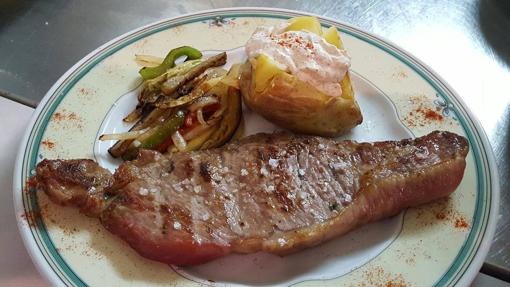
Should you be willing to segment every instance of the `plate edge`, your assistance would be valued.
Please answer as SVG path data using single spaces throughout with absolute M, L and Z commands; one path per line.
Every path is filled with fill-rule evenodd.
M 371 33 L 363 30 L 354 25 L 328 17 L 323 16 L 303 11 L 262 7 L 243 7 L 241 8 L 225 8 L 204 10 L 164 19 L 143 26 L 129 31 L 103 44 L 89 53 L 65 72 L 52 86 L 45 95 L 35 110 L 27 127 L 33 127 L 51 96 L 60 85 L 82 64 L 97 54 L 106 47 L 128 36 L 148 27 L 157 25 L 171 20 L 178 21 L 178 19 L 191 16 L 195 16 L 218 12 L 238 12 L 245 13 L 250 11 L 263 12 L 276 12 L 300 15 L 312 15 L 331 22 L 341 24 L 372 36 L 388 44 L 393 48 L 401 52 L 424 67 L 429 72 L 442 84 L 448 89 L 451 93 L 461 104 L 473 122 L 475 128 L 481 133 L 480 138 L 483 144 L 491 150 L 486 150 L 488 167 L 493 173 L 491 184 L 493 194 L 491 202 L 492 213 L 489 217 L 487 224 L 487 235 L 482 240 L 480 244 L 479 249 L 474 256 L 469 267 L 467 267 L 465 275 L 459 279 L 458 283 L 467 284 L 473 280 L 482 264 L 484 259 L 488 252 L 495 232 L 497 222 L 496 221 L 499 208 L 499 202 L 500 190 L 498 174 L 492 149 L 484 130 L 479 121 L 462 99 L 437 72 L 408 52 L 404 49 L 383 37 Z M 19 185 L 22 180 L 21 176 L 22 162 L 29 138 L 32 130 L 28 129 L 25 133 L 17 154 L 14 170 L 13 193 L 13 197 L 18 227 L 23 239 L 24 244 L 33 262 L 45 262 L 38 250 L 34 250 L 29 244 L 33 241 L 28 233 L 29 227 L 21 216 L 24 212 L 21 186 Z M 42 270 L 42 266 L 35 264 L 38 270 L 49 282 L 62 284 L 60 278 L 55 281 L 55 273 L 47 269 Z

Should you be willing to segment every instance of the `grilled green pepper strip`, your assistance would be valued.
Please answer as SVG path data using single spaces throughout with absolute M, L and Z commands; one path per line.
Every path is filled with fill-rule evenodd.
M 155 78 L 161 75 L 171 68 L 175 67 L 175 60 L 182 56 L 186 56 L 187 57 L 186 61 L 191 60 L 198 59 L 202 57 L 202 53 L 198 50 L 192 47 L 188 46 L 183 46 L 171 50 L 160 65 L 153 67 L 143 67 L 139 72 L 143 79 L 146 80 Z
M 153 149 L 164 141 L 179 129 L 183 125 L 186 114 L 183 110 L 178 110 L 175 114 L 171 116 L 168 120 L 161 125 L 157 127 L 153 131 L 149 131 L 150 134 L 146 135 L 141 135 L 137 140 L 141 143 L 137 146 L 131 145 L 131 146 L 122 157 L 123 159 L 128 160 L 134 159 L 137 155 L 139 149 Z

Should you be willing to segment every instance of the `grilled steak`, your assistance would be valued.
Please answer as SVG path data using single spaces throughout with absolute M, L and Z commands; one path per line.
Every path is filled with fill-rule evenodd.
M 361 225 L 395 215 L 404 209 L 447 196 L 455 190 L 463 176 L 468 146 L 465 138 L 449 132 L 434 132 L 422 138 L 372 143 L 339 142 L 325 138 L 282 134 L 259 134 L 220 148 L 166 156 L 153 151 L 142 151 L 136 160 L 123 163 L 112 176 L 91 160 L 44 160 L 37 166 L 36 179 L 37 188 L 45 191 L 56 203 L 74 205 L 90 216 L 98 217 L 106 228 L 126 241 L 144 257 L 171 264 L 186 265 L 200 264 L 230 253 L 246 253 L 262 251 L 283 255 L 316 245 L 347 232 Z

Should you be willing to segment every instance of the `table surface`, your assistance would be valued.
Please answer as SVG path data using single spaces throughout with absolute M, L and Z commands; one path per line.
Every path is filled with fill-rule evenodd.
M 343 0 L 310 1 L 306 0 L 280 1 L 213 0 L 209 1 L 125 0 L 104 1 L 100 0 L 79 1 L 73 0 L 2 0 L 0 4 L 0 84 L 0 95 L 30 106 L 35 106 L 54 82 L 70 67 L 89 52 L 111 39 L 134 28 L 162 19 L 206 9 L 241 6 L 269 6 L 310 12 L 349 23 L 388 39 L 418 57 L 445 79 L 464 100 L 481 122 L 488 136 L 497 159 L 502 193 L 498 226 L 492 247 L 483 270 L 510 281 L 510 195 L 506 192 L 510 185 L 508 174 L 510 153 L 507 143 L 509 139 L 509 110 L 510 96 L 505 89 L 510 80 L 510 1 L 500 0 L 421 0 L 416 1 L 366 0 L 351 1 Z

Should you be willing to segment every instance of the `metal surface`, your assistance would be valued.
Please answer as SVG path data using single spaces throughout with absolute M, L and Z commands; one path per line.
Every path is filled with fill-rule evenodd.
M 183 1 L 149 0 L 145 1 L 125 0 L 110 1 L 96 0 L 85 1 L 67 0 L 25 1 L 5 0 L 0 2 L 0 90 L 23 97 L 28 102 L 38 102 L 61 74 L 90 51 L 114 37 L 137 27 L 158 20 L 205 9 L 240 6 L 268 6 L 306 11 L 329 17 L 352 24 L 384 37 L 411 52 L 436 71 L 457 91 L 480 120 L 488 135 L 497 158 L 502 189 L 500 215 L 496 236 L 484 270 L 508 278 L 510 274 L 510 196 L 507 192 L 510 183 L 507 175 L 509 171 L 510 151 L 508 146 L 509 136 L 510 93 L 507 88 L 510 81 L 510 2 L 505 0 L 428 0 L 406 1 L 383 0 L 275 1 L 243 1 L 229 0 L 207 1 Z

